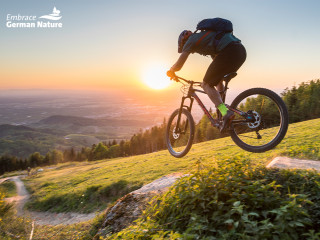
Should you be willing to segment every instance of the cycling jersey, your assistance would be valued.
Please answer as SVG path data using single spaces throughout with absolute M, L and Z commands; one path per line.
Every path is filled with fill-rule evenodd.
M 241 40 L 237 38 L 231 33 L 225 33 L 221 39 L 220 40 L 216 40 L 217 32 L 212 31 L 207 34 L 207 31 L 203 31 L 201 32 L 192 34 L 187 41 L 184 46 L 182 51 L 185 52 L 192 53 L 196 53 L 194 52 L 204 55 L 214 55 L 218 53 L 222 50 L 228 45 L 232 42 L 241 42 Z

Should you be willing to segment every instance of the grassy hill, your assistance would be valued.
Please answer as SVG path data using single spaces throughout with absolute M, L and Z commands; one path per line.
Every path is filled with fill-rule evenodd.
M 263 153 L 252 153 L 244 151 L 235 145 L 229 137 L 206 142 L 194 145 L 188 155 L 181 159 L 177 159 L 171 156 L 167 150 L 145 155 L 92 162 L 62 164 L 53 169 L 45 169 L 45 171 L 37 176 L 31 177 L 25 180 L 28 187 L 33 193 L 32 201 L 28 204 L 29 208 L 37 210 L 47 210 L 59 212 L 64 211 L 69 211 L 88 212 L 104 208 L 106 205 L 122 195 L 142 185 L 150 182 L 164 175 L 174 172 L 189 172 L 196 168 L 197 162 L 200 161 L 205 166 L 211 166 L 215 165 L 216 160 L 237 159 L 245 159 L 257 164 L 266 164 L 276 156 L 280 155 L 300 158 L 320 160 L 320 140 L 319 136 L 320 128 L 320 119 L 316 119 L 290 125 L 286 136 L 282 142 L 273 150 Z

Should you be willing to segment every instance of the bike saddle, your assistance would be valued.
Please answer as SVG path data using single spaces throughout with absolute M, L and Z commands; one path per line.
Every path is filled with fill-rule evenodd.
M 233 78 L 237 76 L 237 73 L 235 72 L 231 72 L 231 73 L 224 75 L 223 80 L 223 81 L 228 82 Z

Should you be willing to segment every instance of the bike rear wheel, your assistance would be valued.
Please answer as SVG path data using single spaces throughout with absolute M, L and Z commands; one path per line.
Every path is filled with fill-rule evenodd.
M 195 128 L 195 124 L 192 116 L 190 112 L 183 108 L 180 115 L 179 114 L 180 109 L 178 109 L 173 112 L 168 121 L 166 132 L 166 143 L 169 151 L 172 156 L 179 158 L 185 156 L 189 151 L 192 145 L 194 136 Z
M 254 152 L 265 152 L 277 146 L 282 140 L 287 132 L 288 124 L 288 112 L 284 102 L 277 94 L 270 90 L 262 88 L 254 88 L 245 91 L 235 98 L 230 107 L 233 109 L 238 109 L 249 114 L 254 119 L 250 122 L 241 122 L 245 118 L 237 114 L 235 120 L 232 124 L 230 133 L 233 140 L 238 146 L 247 151 Z M 236 123 L 238 119 L 240 122 Z

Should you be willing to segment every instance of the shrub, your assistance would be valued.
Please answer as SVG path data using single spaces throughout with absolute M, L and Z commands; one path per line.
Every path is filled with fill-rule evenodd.
M 156 200 L 138 221 L 136 225 L 128 228 L 117 234 L 112 235 L 107 239 L 319 239 L 319 234 L 314 231 L 319 228 L 320 214 L 320 175 L 314 171 L 268 169 L 260 166 L 254 167 L 250 162 L 236 158 L 235 159 L 218 162 L 217 167 L 207 170 L 199 170 L 191 175 L 183 178 L 164 195 Z

